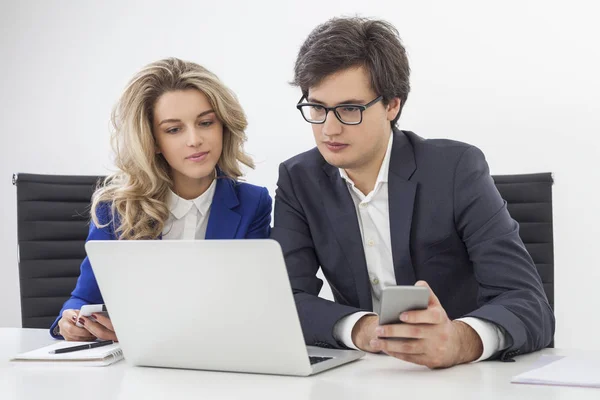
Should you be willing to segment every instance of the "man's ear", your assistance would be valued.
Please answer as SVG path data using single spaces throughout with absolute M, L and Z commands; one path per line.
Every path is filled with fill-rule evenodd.
M 389 121 L 393 121 L 396 117 L 400 111 L 401 105 L 401 101 L 399 97 L 395 97 L 389 100 L 387 107 L 387 118 Z

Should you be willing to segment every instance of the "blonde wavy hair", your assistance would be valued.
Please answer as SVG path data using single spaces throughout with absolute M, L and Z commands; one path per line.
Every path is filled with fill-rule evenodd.
M 152 129 L 154 107 L 160 96 L 167 92 L 192 89 L 200 90 L 208 99 L 217 117 L 223 123 L 223 149 L 217 165 L 223 175 L 237 181 L 242 175 L 241 164 L 254 168 L 253 159 L 243 151 L 243 145 L 247 138 L 245 132 L 247 121 L 245 114 L 234 93 L 221 82 L 217 76 L 200 65 L 175 58 L 169 58 L 149 64 L 136 74 L 126 87 L 112 113 L 112 133 L 111 142 L 118 171 L 105 179 L 92 196 L 91 216 L 95 226 L 104 227 L 113 223 L 115 234 L 119 239 L 154 239 L 160 236 L 169 215 L 167 200 L 169 191 L 173 186 L 169 165 L 161 154 L 156 154 L 155 140 Z M 110 205 L 109 221 L 100 221 L 98 216 L 99 208 Z

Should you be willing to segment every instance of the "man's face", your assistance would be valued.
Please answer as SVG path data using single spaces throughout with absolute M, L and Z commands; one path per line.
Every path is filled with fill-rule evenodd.
M 333 112 L 329 112 L 324 124 L 311 124 L 317 147 L 327 162 L 336 167 L 348 170 L 361 170 L 367 168 L 373 163 L 381 162 L 386 149 L 391 129 L 390 124 L 399 111 L 401 101 L 397 98 L 393 98 L 387 106 L 380 101 L 367 108 L 362 114 L 362 122 L 357 125 L 344 125 L 336 117 Z M 356 104 L 365 105 L 378 97 L 379 93 L 374 92 L 370 83 L 370 75 L 364 67 L 356 67 L 340 71 L 325 78 L 319 85 L 309 88 L 307 102 L 318 103 L 331 107 L 341 104 Z

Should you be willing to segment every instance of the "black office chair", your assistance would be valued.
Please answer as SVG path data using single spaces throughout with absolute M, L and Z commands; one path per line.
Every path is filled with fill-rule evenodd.
M 79 273 L 79 266 L 85 255 L 84 244 L 88 230 L 90 198 L 101 176 L 69 176 L 18 174 L 13 177 L 13 182 L 17 187 L 18 238 L 19 250 L 19 272 L 21 291 L 22 327 L 45 328 L 50 326 L 74 287 Z M 550 304 L 554 309 L 554 271 L 552 205 L 552 177 L 550 173 L 541 174 L 492 176 L 503 199 L 507 201 L 510 214 L 520 225 L 520 235 L 532 257 L 541 277 Z
M 520 225 L 520 235 L 528 251 L 532 257 L 541 278 L 545 292 L 551 307 L 554 309 L 554 263 L 553 238 L 552 189 L 553 182 L 552 173 L 541 173 L 537 174 L 511 175 L 501 175 L 493 176 L 494 181 L 502 197 L 506 200 L 508 209 L 511 215 Z M 552 342 L 548 347 L 554 347 Z
M 23 328 L 49 328 L 74 288 L 80 271 L 80 265 L 85 256 L 84 243 L 88 233 L 91 196 L 102 176 L 71 176 L 24 174 L 14 174 L 13 183 L 17 189 L 17 215 L 19 272 L 22 324 Z

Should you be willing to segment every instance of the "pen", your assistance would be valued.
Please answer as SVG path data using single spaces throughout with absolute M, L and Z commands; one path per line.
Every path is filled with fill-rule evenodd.
M 109 345 L 115 343 L 111 340 L 108 340 L 104 341 L 100 341 L 88 344 L 75 346 L 66 348 L 62 348 L 48 352 L 51 354 L 58 354 L 71 352 L 88 349 L 104 346 Z

